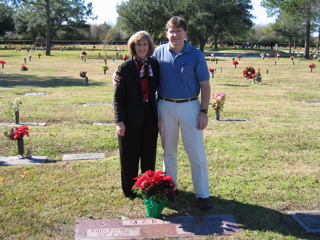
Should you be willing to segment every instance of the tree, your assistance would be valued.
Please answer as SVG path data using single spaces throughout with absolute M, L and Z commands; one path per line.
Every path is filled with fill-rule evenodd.
M 289 14 L 285 13 L 281 13 L 276 20 L 275 25 L 274 23 L 272 27 L 274 31 L 275 31 L 285 38 L 289 41 L 289 53 L 291 53 L 291 44 L 294 40 L 294 47 L 297 37 L 302 34 L 303 28 L 302 30 L 303 24 L 303 20 Z
M 0 3 L 0 36 L 4 35 L 7 31 L 11 31 L 15 28 L 14 27 L 12 16 L 13 12 L 13 8 L 9 6 L 7 6 L 3 3 Z
M 91 2 L 84 6 L 84 0 L 8 0 L 5 2 L 11 2 L 18 7 L 24 7 L 36 9 L 35 14 L 44 14 L 45 18 L 46 40 L 46 55 L 49 56 L 51 52 L 51 47 L 52 37 L 55 32 L 59 29 L 64 28 L 70 30 L 70 27 L 77 27 L 82 26 L 86 23 L 84 20 L 88 18 L 95 19 L 95 17 L 92 17 L 92 4 Z
M 199 48 L 202 52 L 206 43 L 210 37 L 214 37 L 215 45 L 217 49 L 217 41 L 223 34 L 230 33 L 231 35 L 235 35 L 239 34 L 239 29 L 242 29 L 242 31 L 249 30 L 253 25 L 252 21 L 249 19 L 253 17 L 249 11 L 252 7 L 250 4 L 250 0 L 218 0 L 214 1 L 210 0 L 189 0 L 185 12 L 186 17 L 189 23 L 190 35 L 198 39 L 200 46 Z
M 171 16 L 172 10 L 176 4 L 177 0 L 155 0 L 151 1 L 139 0 L 130 0 L 126 2 L 123 2 L 119 5 L 117 5 L 118 21 L 118 25 L 121 29 L 125 31 L 130 35 L 138 31 L 143 30 L 147 31 L 153 37 L 154 41 L 157 41 L 159 37 L 164 30 L 164 27 L 167 21 Z
M 269 15 L 274 16 L 278 15 L 281 13 L 285 13 L 298 18 L 302 17 L 305 23 L 305 44 L 304 57 L 309 60 L 309 53 L 310 37 L 312 28 L 320 21 L 320 0 L 263 0 L 261 5 L 266 8 Z

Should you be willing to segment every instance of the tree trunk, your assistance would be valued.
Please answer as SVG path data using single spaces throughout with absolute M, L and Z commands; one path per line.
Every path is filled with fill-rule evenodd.
M 46 0 L 45 3 L 46 1 L 46 56 L 50 56 L 51 52 L 51 24 L 50 19 L 51 21 L 50 10 L 50 0 Z
M 310 16 L 308 16 L 306 20 L 306 29 L 305 40 L 305 44 L 304 57 L 305 59 L 309 59 L 310 57 L 309 49 L 310 41 L 310 30 L 311 26 L 310 21 Z

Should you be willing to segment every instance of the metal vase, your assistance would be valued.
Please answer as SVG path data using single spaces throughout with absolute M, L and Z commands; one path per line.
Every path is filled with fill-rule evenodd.
M 22 138 L 18 139 L 17 138 L 18 150 L 19 155 L 23 156 L 24 152 L 24 139 Z
M 15 123 L 18 124 L 19 124 L 19 111 L 18 109 L 15 113 Z
M 218 120 L 219 122 L 220 118 L 220 111 L 218 110 L 215 111 L 216 115 L 216 120 Z

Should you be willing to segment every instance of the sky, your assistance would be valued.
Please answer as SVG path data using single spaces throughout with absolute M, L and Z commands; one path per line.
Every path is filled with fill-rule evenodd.
M 98 19 L 94 21 L 89 21 L 90 23 L 95 24 L 100 24 L 105 22 L 111 24 L 115 25 L 117 17 L 118 16 L 116 12 L 116 5 L 121 3 L 124 0 L 86 0 L 86 2 L 92 2 L 93 8 L 93 13 L 98 16 Z M 255 24 L 258 25 L 265 25 L 275 20 L 275 18 L 268 18 L 267 15 L 265 8 L 260 6 L 260 2 L 263 0 L 251 0 L 254 10 L 252 11 L 252 15 L 256 17 L 256 19 L 252 19 Z

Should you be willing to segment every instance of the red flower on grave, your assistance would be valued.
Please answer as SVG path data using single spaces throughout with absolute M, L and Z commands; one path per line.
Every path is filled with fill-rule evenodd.
M 310 66 L 308 67 L 312 68 L 316 68 L 316 65 L 313 63 L 312 63 L 308 65 Z
M 24 136 L 28 136 L 29 138 L 29 128 L 26 126 L 22 126 L 20 127 L 16 127 L 12 128 L 10 132 L 6 132 L 3 134 L 9 138 L 9 139 L 14 140 L 22 139 Z
M 174 189 L 175 185 L 173 181 L 171 176 L 166 175 L 165 172 L 160 171 L 156 171 L 148 170 L 145 173 L 133 179 L 137 180 L 136 181 L 132 188 L 132 191 L 136 193 L 141 194 L 144 199 L 148 199 L 149 200 L 153 199 L 158 202 L 161 202 L 171 200 L 175 197 L 175 194 Z
M 28 69 L 24 64 L 21 68 L 21 71 L 28 71 Z

